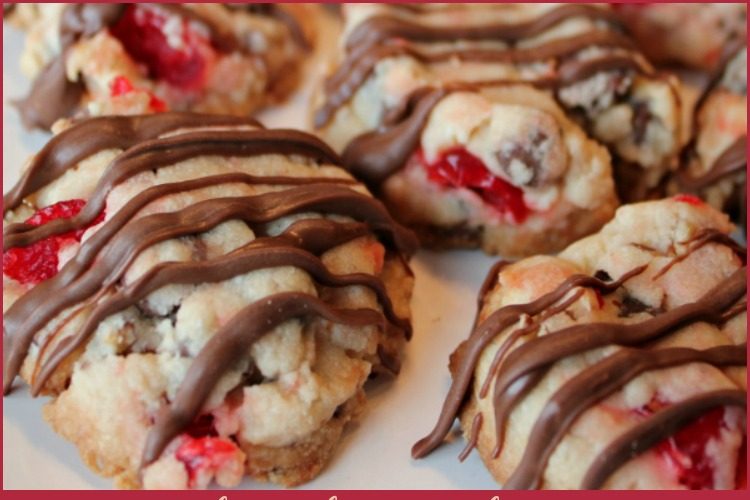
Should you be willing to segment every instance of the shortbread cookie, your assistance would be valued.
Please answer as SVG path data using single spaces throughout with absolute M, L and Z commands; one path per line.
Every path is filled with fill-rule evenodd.
M 28 35 L 21 61 L 22 70 L 34 81 L 29 95 L 17 103 L 22 119 L 27 126 L 49 129 L 56 120 L 77 115 L 95 116 L 151 113 L 168 110 L 247 115 L 261 105 L 284 96 L 298 80 L 297 71 L 309 39 L 288 7 L 226 4 L 19 4 L 13 15 L 18 23 L 26 27 Z
M 695 137 L 685 150 L 682 168 L 677 172 L 670 186 L 671 192 L 688 192 L 698 194 L 712 205 L 731 214 L 734 219 L 744 222 L 745 218 L 746 175 L 747 103 L 747 61 L 746 46 L 742 45 L 730 53 L 711 84 L 698 102 L 694 119 Z
M 675 64 L 703 70 L 715 70 L 720 62 L 724 47 L 733 41 L 746 39 L 747 8 L 745 3 L 651 3 L 649 4 L 618 4 L 616 7 L 642 51 L 655 63 L 664 64 Z
M 558 251 L 573 241 L 596 230 L 612 216 L 617 203 L 608 151 L 587 136 L 562 110 L 549 95 L 530 86 L 509 84 L 493 87 L 455 86 L 451 88 L 421 87 L 409 97 L 403 108 L 393 112 L 380 130 L 354 138 L 344 150 L 343 159 L 354 175 L 368 182 L 400 220 L 417 230 L 423 242 L 433 247 L 480 247 L 489 253 L 517 256 Z
M 415 248 L 415 237 L 392 220 L 383 206 L 337 165 L 337 155 L 315 137 L 291 130 L 267 130 L 248 119 L 171 112 L 153 115 L 91 118 L 56 135 L 30 162 L 18 185 L 5 196 L 4 247 L 4 389 L 7 394 L 19 372 L 34 393 L 53 396 L 44 413 L 53 428 L 77 446 L 85 462 L 98 473 L 114 479 L 119 487 L 202 488 L 213 480 L 223 487 L 236 486 L 244 475 L 292 486 L 317 476 L 332 454 L 347 422 L 361 414 L 364 401 L 363 384 L 375 373 L 398 373 L 401 347 L 410 334 L 409 303 L 413 279 L 406 261 Z
M 570 246 L 557 257 L 538 256 L 493 268 L 480 294 L 478 319 L 471 335 L 450 357 L 453 382 L 434 431 L 412 448 L 414 457 L 423 457 L 442 443 L 457 416 L 468 441 L 463 457 L 475 447 L 495 479 L 507 489 L 549 488 L 554 489 L 731 489 L 745 486 L 746 354 L 746 251 L 728 237 L 733 228 L 727 217 L 693 196 L 685 196 L 624 206 L 601 231 Z
M 558 4 L 406 5 L 373 5 L 353 4 L 345 6 L 345 27 L 341 59 L 324 84 L 317 103 L 314 119 L 316 128 L 336 149 L 342 150 L 359 135 L 379 129 L 393 112 L 402 108 L 409 95 L 423 86 L 440 87 L 461 82 L 479 84 L 530 83 L 548 92 L 595 138 L 609 147 L 616 161 L 621 197 L 627 200 L 643 197 L 661 182 L 667 172 L 674 168 L 683 140 L 680 103 L 675 78 L 657 73 L 623 32 L 616 13 L 607 6 Z

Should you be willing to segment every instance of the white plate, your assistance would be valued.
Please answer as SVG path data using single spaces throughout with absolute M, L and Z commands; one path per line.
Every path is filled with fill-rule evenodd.
M 371 387 L 368 410 L 361 422 L 347 433 L 330 464 L 317 479 L 303 487 L 314 489 L 493 489 L 497 487 L 475 452 L 462 465 L 456 458 L 463 446 L 463 439 L 456 439 L 421 461 L 410 459 L 411 445 L 430 430 L 436 419 L 449 384 L 448 355 L 469 332 L 475 312 L 475 296 L 493 260 L 478 252 L 458 252 L 442 253 L 420 252 L 412 263 L 417 278 L 413 302 L 414 338 L 407 348 L 401 374 L 394 382 Z M 90 472 L 80 459 L 74 446 L 56 435 L 43 420 L 40 413 L 45 399 L 32 399 L 24 386 L 18 388 L 3 400 L 3 489 L 72 489 L 111 488 L 111 482 Z M 7 191 L 17 179 L 22 162 L 45 144 L 48 135 L 38 132 L 30 133 L 22 128 L 16 112 L 8 102 L 27 93 L 29 82 L 20 74 L 18 58 L 23 44 L 23 34 L 4 24 L 3 32 L 3 191 Z M 307 86 L 282 109 L 263 114 L 262 119 L 268 126 L 303 128 L 308 115 L 305 103 L 310 93 L 311 78 Z M 324 31 L 328 48 L 335 40 L 335 28 L 328 19 Z M 241 488 L 268 488 L 266 484 L 249 481 L 242 482 Z M 311 62 L 319 72 L 321 64 L 320 56 Z

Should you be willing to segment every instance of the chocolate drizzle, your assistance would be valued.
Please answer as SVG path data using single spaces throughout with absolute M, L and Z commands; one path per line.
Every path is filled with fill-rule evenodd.
M 34 341 L 40 350 L 31 374 L 32 394 L 41 394 L 66 360 L 75 360 L 103 320 L 141 302 L 152 293 L 168 285 L 214 283 L 260 269 L 289 266 L 301 268 L 321 287 L 365 286 L 375 294 L 379 309 L 335 309 L 312 295 L 288 291 L 268 296 L 244 308 L 216 333 L 196 357 L 171 404 L 163 409 L 149 433 L 143 457 L 144 466 L 157 459 L 167 444 L 196 417 L 219 378 L 247 352 L 247 348 L 273 328 L 293 318 L 318 318 L 352 326 L 377 325 L 384 334 L 411 337 L 410 322 L 397 315 L 381 278 L 365 273 L 333 275 L 322 262 L 321 254 L 358 237 L 380 235 L 394 257 L 414 253 L 416 242 L 412 234 L 394 222 L 380 202 L 353 189 L 357 184 L 352 178 L 264 176 L 233 172 L 155 185 L 132 197 L 84 240 L 77 253 L 55 276 L 27 291 L 4 314 L 4 391 L 7 395 Z M 124 150 L 107 167 L 85 207 L 78 216 L 35 227 L 12 225 L 3 238 L 13 246 L 27 245 L 44 238 L 86 226 L 105 207 L 107 196 L 114 187 L 141 172 L 171 166 L 195 157 L 247 157 L 268 154 L 292 155 L 310 164 L 337 164 L 337 156 L 324 144 L 310 135 L 290 130 L 265 130 L 252 120 L 177 113 L 139 117 L 103 117 L 80 123 L 53 139 L 32 163 L 28 172 L 7 197 L 12 207 L 96 152 L 115 148 Z M 160 242 L 203 233 L 228 220 L 242 220 L 250 226 L 257 238 L 225 255 L 208 260 L 204 252 L 197 261 L 159 263 L 131 283 L 124 284 L 123 277 L 135 258 L 144 250 Z M 147 205 L 167 196 L 213 186 L 239 184 L 283 187 L 255 195 L 215 198 L 199 201 L 177 211 L 137 216 Z M 286 216 L 311 213 L 322 214 L 296 220 L 280 234 L 269 234 L 267 224 Z M 348 222 L 320 217 L 331 214 L 354 219 Z M 67 327 L 73 317 L 82 321 L 77 328 Z M 48 325 L 55 325 L 41 339 L 38 333 Z
M 322 301 L 307 294 L 297 293 L 280 293 L 261 300 L 249 306 L 233 317 L 231 321 L 208 341 L 189 369 L 172 403 L 159 414 L 153 427 L 149 431 L 143 455 L 143 466 L 147 465 L 157 459 L 167 444 L 186 426 L 191 423 L 228 365 L 232 364 L 242 357 L 249 347 L 271 329 L 291 319 L 316 315 L 331 321 L 352 326 L 363 326 L 381 323 L 382 315 L 376 311 L 369 309 L 345 310 L 332 308 Z
M 50 129 L 57 119 L 72 117 L 79 110 L 82 98 L 86 91 L 85 84 L 81 81 L 69 81 L 66 72 L 66 61 L 68 51 L 77 40 L 93 36 L 117 22 L 129 4 L 115 3 L 110 4 L 92 3 L 66 4 L 61 16 L 59 30 L 61 53 L 50 61 L 35 79 L 30 92 L 26 97 L 15 102 L 24 124 L 28 128 Z M 201 24 L 209 31 L 213 45 L 222 52 L 244 51 L 248 53 L 253 52 L 248 40 L 237 36 L 232 31 L 195 11 L 182 5 L 171 4 L 153 4 L 166 11 Z M 300 47 L 307 49 L 309 45 L 302 30 L 293 15 L 276 6 L 254 13 L 275 18 L 289 30 L 291 36 Z
M 645 371 L 699 362 L 719 367 L 746 365 L 746 345 L 728 345 L 702 350 L 678 347 L 661 349 L 649 347 L 654 341 L 690 324 L 703 321 L 720 326 L 746 310 L 746 270 L 743 266 L 695 302 L 682 305 L 667 311 L 655 311 L 656 316 L 637 323 L 583 323 L 527 340 L 514 348 L 517 339 L 535 332 L 541 322 L 553 315 L 565 311 L 583 292 L 569 294 L 576 287 L 594 287 L 604 294 L 617 290 L 629 279 L 645 270 L 645 265 L 607 283 L 594 278 L 576 275 L 569 277 L 553 291 L 529 303 L 506 306 L 495 311 L 475 326 L 468 340 L 461 344 L 451 358 L 452 383 L 436 426 L 430 434 L 416 443 L 412 449 L 412 456 L 420 459 L 436 448 L 445 438 L 459 412 L 469 396 L 472 381 L 479 399 L 486 396 L 493 381 L 493 402 L 497 443 L 490 458 L 497 458 L 502 450 L 503 437 L 509 416 L 517 403 L 539 384 L 554 363 L 569 356 L 610 345 L 621 346 L 616 352 L 583 370 L 556 390 L 540 413 L 531 431 L 522 457 L 504 485 L 509 490 L 541 487 L 548 460 L 577 417 Z M 626 461 L 649 448 L 710 408 L 725 405 L 745 407 L 746 391 L 736 390 L 705 394 L 673 405 L 651 417 L 616 439 L 595 459 L 582 484 L 582 488 L 600 487 L 614 471 Z M 707 243 L 727 245 L 745 262 L 745 251 L 724 234 L 713 230 L 704 230 L 686 242 L 685 253 L 675 258 L 670 267 Z M 473 381 L 474 373 L 481 354 L 497 336 L 519 321 L 522 316 L 528 316 L 529 324 L 507 333 L 491 364 L 485 381 Z M 472 437 L 463 453 L 462 458 L 475 446 L 477 430 L 476 415 L 472 427 Z M 485 283 L 494 283 L 499 269 L 495 271 Z M 482 296 L 492 288 L 484 286 Z
M 394 16 L 376 16 L 364 21 L 352 31 L 346 43 L 347 56 L 338 69 L 325 83 L 325 101 L 315 114 L 315 125 L 319 128 L 325 126 L 333 117 L 338 109 L 347 102 L 372 73 L 377 63 L 383 59 L 405 55 L 426 63 L 434 63 L 451 60 L 511 63 L 515 64 L 557 60 L 561 65 L 559 75 L 551 79 L 544 77 L 527 82 L 543 87 L 568 85 L 587 78 L 596 72 L 619 69 L 649 73 L 651 69 L 629 54 L 610 54 L 601 58 L 593 65 L 585 61 L 576 61 L 570 58 L 580 51 L 593 46 L 615 48 L 628 50 L 633 48 L 632 42 L 617 31 L 619 27 L 616 15 L 610 10 L 587 5 L 565 5 L 551 9 L 532 20 L 512 24 L 498 23 L 469 26 L 432 26 L 410 21 Z M 609 30 L 593 29 L 586 33 L 557 39 L 531 47 L 515 47 L 516 42 L 538 35 L 565 20 L 577 16 L 608 22 L 613 27 Z M 511 47 L 444 48 L 428 51 L 414 44 L 429 42 L 451 42 L 457 40 L 480 41 L 502 41 Z M 581 64 L 585 64 L 586 71 L 582 71 Z M 566 61 L 570 64 L 565 68 Z
M 681 160 L 681 167 L 674 176 L 677 185 L 681 190 L 698 193 L 724 179 L 745 172 L 747 165 L 747 137 L 746 133 L 740 136 L 715 159 L 711 165 L 703 165 L 703 174 L 696 176 L 692 175 L 689 170 L 692 165 L 700 165 L 701 161 L 696 150 L 698 136 L 702 133 L 698 119 L 710 98 L 721 86 L 722 81 L 729 66 L 732 62 L 746 47 L 746 41 L 736 40 L 729 45 L 711 81 L 695 104 L 695 110 L 692 127 L 695 135 L 682 151 Z M 742 205 L 746 192 L 746 179 L 744 175 L 738 182 L 742 184 L 738 188 L 740 201 L 737 205 Z M 746 210 L 744 206 L 732 207 L 740 212 L 738 219 L 744 222 Z
M 714 162 L 709 168 L 705 174 L 697 177 L 693 177 L 683 169 L 678 172 L 677 181 L 682 188 L 692 191 L 697 191 L 705 188 L 728 176 L 745 171 L 747 164 L 747 136 L 743 135 L 735 140 Z
M 128 149 L 135 145 L 184 128 L 242 126 L 260 126 L 254 119 L 225 116 L 175 112 L 152 115 L 98 117 L 81 121 L 53 137 L 35 156 L 16 184 L 3 198 L 3 210 L 4 214 L 18 206 L 24 198 L 63 175 L 68 169 L 97 152 L 109 149 Z
M 682 427 L 711 409 L 722 406 L 729 406 L 740 407 L 746 411 L 747 392 L 743 390 L 722 390 L 696 396 L 659 412 L 649 420 L 640 424 L 619 437 L 597 456 L 595 461 L 586 473 L 581 485 L 581 489 L 594 489 L 602 486 L 611 473 L 628 460 L 649 448 L 663 439 L 673 434 Z
M 70 4 L 66 5 L 61 16 L 59 30 L 61 54 L 50 61 L 35 79 L 30 92 L 26 97 L 15 102 L 23 122 L 27 128 L 37 127 L 48 130 L 58 118 L 71 117 L 78 108 L 85 89 L 83 82 L 68 80 L 65 65 L 68 50 L 80 37 L 89 37 L 118 20 L 124 9 L 123 4 Z

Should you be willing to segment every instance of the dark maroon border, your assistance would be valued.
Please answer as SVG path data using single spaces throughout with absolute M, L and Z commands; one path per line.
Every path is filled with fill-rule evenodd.
M 663 499 L 669 496 L 673 498 L 683 498 L 686 494 L 693 498 L 714 499 L 735 499 L 746 498 L 747 493 L 741 491 L 609 491 L 605 492 L 593 491 L 528 491 L 458 490 L 452 491 L 430 490 L 312 490 L 305 491 L 295 490 L 274 491 L 253 490 L 210 490 L 179 492 L 181 498 L 216 500 L 228 500 L 245 499 L 262 500 L 269 499 L 336 500 L 387 500 L 395 499 L 424 500 L 497 500 L 538 498 L 542 496 L 564 499 L 620 498 Z M 177 492 L 151 491 L 139 491 L 135 492 L 98 490 L 85 491 L 67 490 L 6 490 L 2 488 L 2 499 L 31 499 L 60 500 L 99 499 L 104 495 L 108 498 L 127 498 L 150 499 L 161 499 L 173 497 Z M 640 4 L 649 2 L 635 1 L 610 2 Z M 493 3 L 486 0 L 472 0 L 478 3 Z M 410 0 L 416 3 L 430 3 L 423 0 Z M 567 3 L 586 3 L 580 0 L 574 0 Z M 280 3 L 304 3 L 297 1 L 279 2 Z M 5 430 L 0 425 L 0 438 Z M 397 1 L 387 1 L 382 3 L 402 3 Z M 4 404 L 4 397 L 0 402 L 0 409 Z M 110 0 L 98 3 L 115 3 Z M 180 3 L 173 0 L 165 0 L 171 3 Z M 342 3 L 325 1 L 320 3 Z M 750 144 L 747 153 L 750 157 Z M 4 127 L 0 123 L 0 131 Z M 3 101 L 0 105 L 7 106 Z M 0 22 L 3 16 L 0 12 Z M 34 467 L 34 463 L 27 466 Z

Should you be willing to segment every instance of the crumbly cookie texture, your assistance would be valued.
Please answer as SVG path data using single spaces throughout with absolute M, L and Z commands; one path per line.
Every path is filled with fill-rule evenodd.
M 743 3 L 703 3 L 681 4 L 654 4 L 644 5 L 617 5 L 617 9 L 638 43 L 640 49 L 653 61 L 664 64 L 681 64 L 689 67 L 706 70 L 714 70 L 720 62 L 723 50 L 729 41 L 745 39 L 746 35 L 747 6 Z
M 584 127 L 590 135 L 609 148 L 624 179 L 637 179 L 644 188 L 638 189 L 630 180 L 621 182 L 621 199 L 637 199 L 657 187 L 666 174 L 677 167 L 677 156 L 685 138 L 682 128 L 679 83 L 675 78 L 658 74 L 618 27 L 617 14 L 607 6 L 546 4 L 521 4 L 429 6 L 367 5 L 356 4 L 345 6 L 345 27 L 341 54 L 315 103 L 314 121 L 319 133 L 340 151 L 362 134 L 383 128 L 391 114 L 402 108 L 406 99 L 417 89 L 427 86 L 449 86 L 458 82 L 488 85 L 511 82 L 531 83 L 554 95 L 570 115 Z
M 508 488 L 725 489 L 741 487 L 743 466 L 737 463 L 745 432 L 746 371 L 745 252 L 727 235 L 734 229 L 727 217 L 696 198 L 684 196 L 623 206 L 600 232 L 574 243 L 556 257 L 537 256 L 493 268 L 480 295 L 480 310 L 474 332 L 451 357 L 453 384 L 440 424 L 432 434 L 415 445 L 413 455 L 422 457 L 441 442 L 453 416 L 459 416 L 470 451 L 474 446 L 497 481 Z
M 281 99 L 295 86 L 305 50 L 313 38 L 310 7 L 242 7 L 219 4 L 194 4 L 179 6 L 161 4 L 109 6 L 62 4 L 19 4 L 12 16 L 27 30 L 27 41 L 21 57 L 21 69 L 36 82 L 30 96 L 21 102 L 19 108 L 27 125 L 49 128 L 56 119 L 77 115 L 92 116 L 153 113 L 168 110 L 247 115 L 262 105 Z
M 617 204 L 608 152 L 571 121 L 547 94 L 526 86 L 506 86 L 478 91 L 456 91 L 442 98 L 431 111 L 418 139 L 418 151 L 408 159 L 406 166 L 385 179 L 380 189 L 381 196 L 397 216 L 410 226 L 417 228 L 423 241 L 438 247 L 480 247 L 488 253 L 516 256 L 557 251 L 572 241 L 597 229 L 611 217 Z M 465 158 L 475 159 L 478 167 Z M 448 171 L 453 164 L 458 172 Z
M 166 113 L 135 117 L 106 117 L 83 121 L 60 133 L 30 162 L 20 184 L 10 192 L 4 220 L 6 239 L 4 261 L 5 391 L 10 389 L 17 370 L 34 392 L 53 396 L 43 414 L 54 429 L 77 446 L 83 459 L 96 473 L 113 478 L 118 488 L 203 488 L 214 482 L 223 487 L 236 486 L 244 476 L 291 486 L 311 480 L 331 458 L 346 424 L 362 415 L 365 402 L 364 385 L 373 374 L 397 373 L 400 353 L 409 334 L 409 304 L 413 280 L 405 259 L 413 249 L 413 236 L 393 222 L 384 207 L 335 163 L 335 154 L 316 138 L 302 133 L 262 129 L 251 120 L 191 114 Z M 25 322 L 24 311 L 35 310 L 33 322 Z
M 735 220 L 744 221 L 745 215 L 747 112 L 747 51 L 745 46 L 736 49 L 734 54 L 729 56 L 700 100 L 694 116 L 695 135 L 693 140 L 687 147 L 684 164 L 671 181 L 669 187 L 670 192 L 689 192 L 698 194 L 716 208 L 729 212 Z

